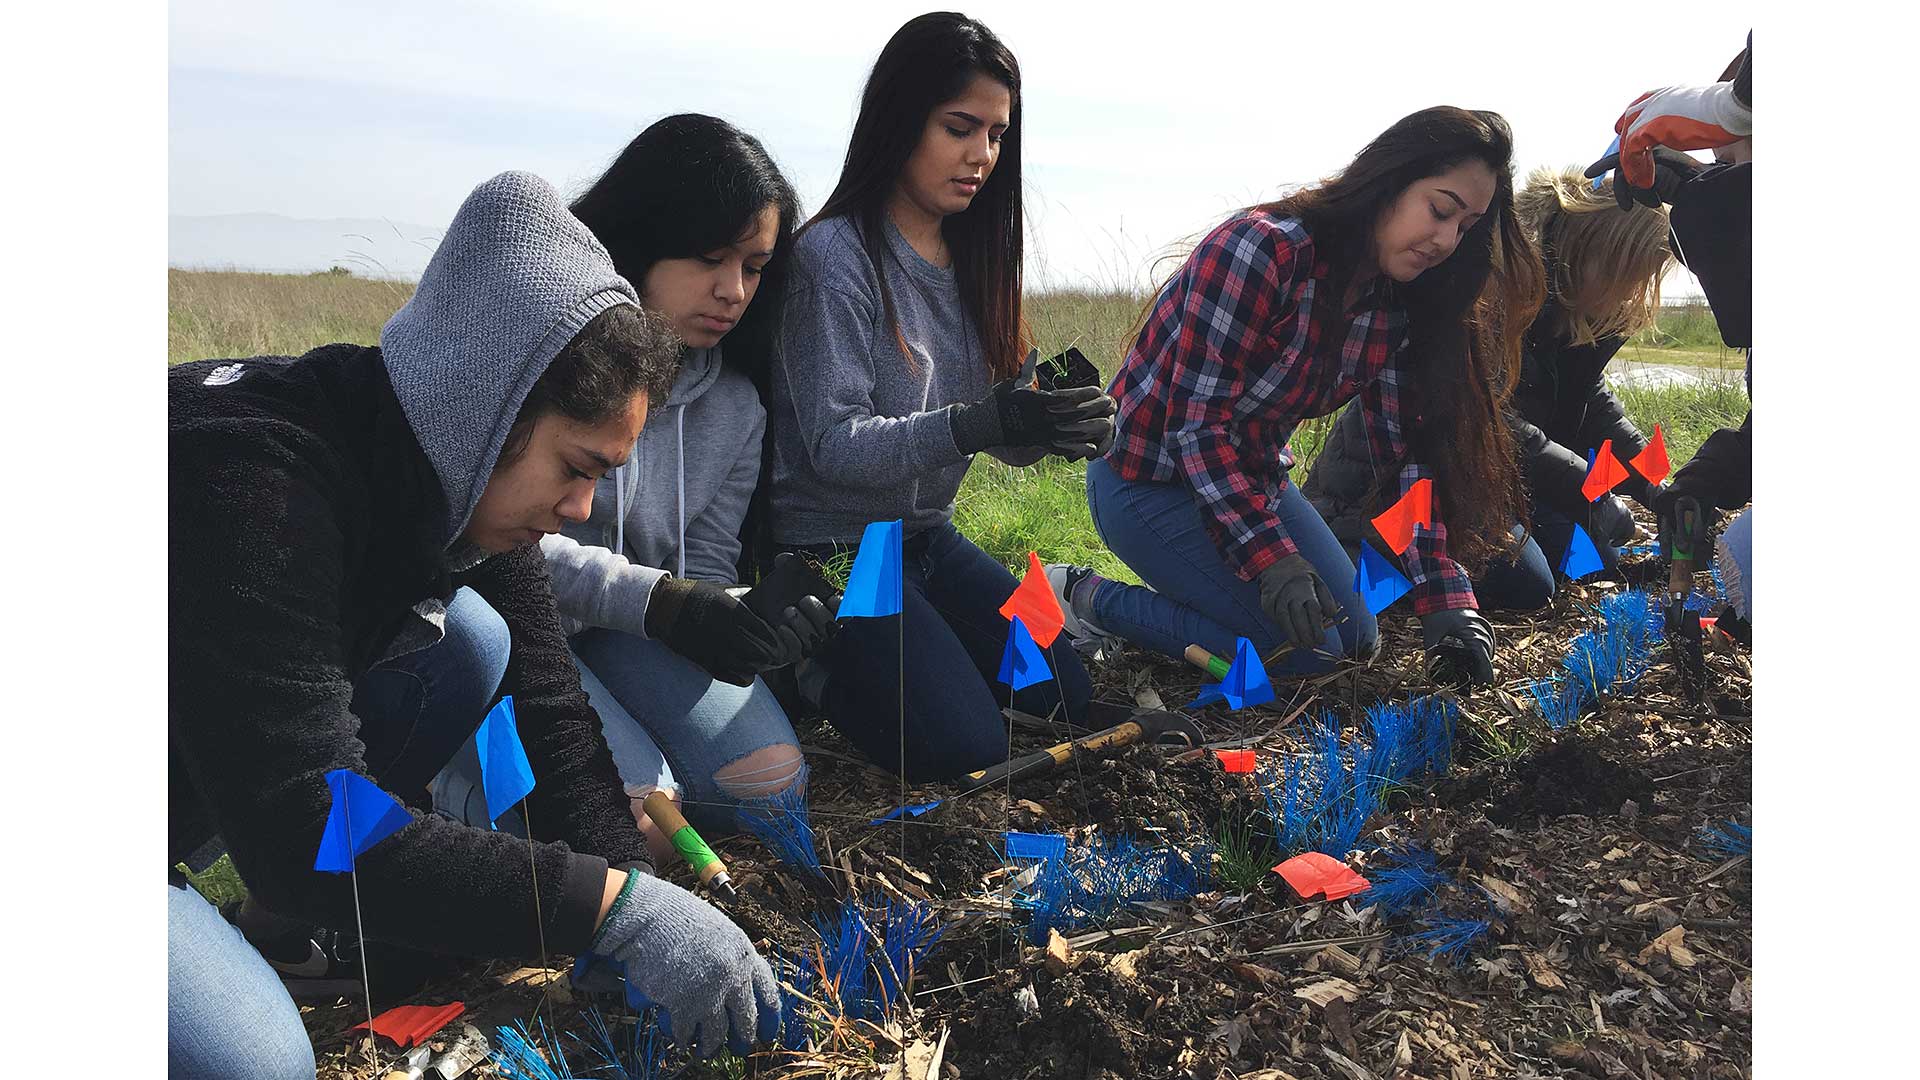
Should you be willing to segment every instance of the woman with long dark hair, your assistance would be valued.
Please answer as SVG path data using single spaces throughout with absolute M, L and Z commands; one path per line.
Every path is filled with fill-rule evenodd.
M 1369 143 L 1341 173 L 1313 187 L 1238 213 L 1208 234 L 1159 293 L 1112 386 L 1119 405 L 1115 447 L 1088 469 L 1088 500 L 1101 537 L 1151 588 L 1108 581 L 1080 567 L 1051 569 L 1076 635 L 1115 634 L 1177 657 L 1192 642 L 1228 655 L 1242 635 L 1267 654 L 1290 642 L 1294 650 L 1269 670 L 1288 675 L 1322 670 L 1341 657 L 1370 654 L 1377 641 L 1377 624 L 1353 591 L 1354 564 L 1290 477 L 1288 438 L 1302 420 L 1327 415 L 1357 396 L 1380 483 L 1368 498 L 1373 513 L 1392 505 L 1422 480 L 1432 481 L 1432 524 L 1416 527 L 1404 558 L 1433 673 L 1452 682 L 1490 680 L 1493 638 L 1457 558 L 1481 559 L 1505 543 L 1523 497 L 1501 406 L 1519 370 L 1520 336 L 1541 301 L 1542 269 L 1513 212 L 1510 130 L 1495 113 L 1437 106 L 1403 118 Z
M 960 14 L 932 12 L 905 23 L 882 50 L 866 84 L 839 183 L 799 237 L 774 386 L 773 532 L 777 543 L 825 561 L 856 546 L 868 522 L 902 518 L 906 533 L 904 628 L 879 619 L 848 620 L 821 654 L 819 701 L 836 727 L 874 760 L 916 779 L 944 777 L 983 767 L 1006 754 L 1005 691 L 993 685 L 1010 623 L 996 611 L 1016 586 L 1009 572 L 951 526 L 953 500 L 973 454 L 983 450 L 1015 466 L 1032 464 L 1050 452 L 1078 460 L 1098 454 L 1111 434 L 1112 402 L 1096 388 L 1046 392 L 1020 376 L 1026 343 L 1021 317 L 1021 77 L 1014 55 L 985 26 Z M 1014 706 L 1044 716 L 1062 705 L 1078 719 L 1091 694 L 1086 672 L 1069 648 L 1055 647 L 1050 661 L 1059 677 L 1017 692 Z
M 660 787 L 684 796 L 688 816 L 704 828 L 731 832 L 739 812 L 753 813 L 771 799 L 802 796 L 805 766 L 791 724 L 759 673 L 799 660 L 828 626 L 830 588 L 816 587 L 769 621 L 727 589 L 744 576 L 743 540 L 755 505 L 764 508 L 765 391 L 799 207 L 794 190 L 758 140 L 716 117 L 684 113 L 659 120 L 637 135 L 570 209 L 601 241 L 646 308 L 666 319 L 685 344 L 673 388 L 653 409 L 629 459 L 598 481 L 591 516 L 542 541 L 560 613 L 569 620 L 570 646 L 630 797 L 637 800 Z M 657 855 L 670 849 L 635 802 L 636 815 Z
M 1516 213 L 1525 232 L 1541 253 L 1548 276 L 1548 299 L 1524 336 L 1521 374 L 1508 411 L 1529 500 L 1530 528 L 1515 527 L 1522 540 L 1513 556 L 1493 560 L 1473 579 L 1476 596 L 1487 610 L 1533 610 L 1547 605 L 1555 589 L 1554 573 L 1579 526 L 1590 535 L 1605 566 L 1611 568 L 1636 529 L 1624 496 L 1652 509 L 1659 490 L 1633 463 L 1649 442 L 1605 383 L 1604 369 L 1630 336 L 1653 323 L 1659 304 L 1659 282 L 1672 262 L 1665 209 L 1639 214 L 1619 214 L 1609 179 L 1597 189 L 1576 169 L 1539 169 L 1516 196 Z M 1362 413 L 1351 405 L 1341 414 L 1301 489 L 1352 555 L 1365 535 L 1366 495 L 1375 483 Z M 1603 445 L 1628 468 L 1630 478 L 1591 502 L 1584 491 L 1589 456 Z

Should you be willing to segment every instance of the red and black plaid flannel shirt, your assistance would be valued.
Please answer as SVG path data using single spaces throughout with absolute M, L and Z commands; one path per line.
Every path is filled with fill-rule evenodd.
M 1122 476 L 1133 481 L 1184 481 L 1201 496 L 1210 533 L 1237 574 L 1249 582 L 1270 565 L 1298 550 L 1272 506 L 1284 488 L 1292 461 L 1284 442 L 1301 420 L 1330 414 L 1358 394 L 1374 461 L 1400 464 L 1399 492 L 1432 472 L 1411 458 L 1403 427 L 1406 323 L 1404 311 L 1387 299 L 1385 278 L 1376 279 L 1351 310 L 1342 312 L 1326 260 L 1317 258 L 1311 237 L 1298 219 L 1251 211 L 1231 218 L 1210 232 L 1161 292 L 1114 382 L 1117 434 L 1107 462 Z M 1445 554 L 1445 525 L 1436 518 L 1431 528 L 1419 527 L 1405 557 L 1417 614 L 1478 606 L 1465 572 Z

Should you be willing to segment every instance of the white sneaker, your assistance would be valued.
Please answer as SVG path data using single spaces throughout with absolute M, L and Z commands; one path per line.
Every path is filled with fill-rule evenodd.
M 1048 583 L 1063 613 L 1065 631 L 1076 644 L 1087 642 L 1101 643 L 1117 640 L 1116 636 L 1088 620 L 1084 620 L 1076 615 L 1071 599 L 1072 591 L 1077 584 L 1093 572 L 1092 568 L 1061 563 L 1045 565 L 1044 569 Z

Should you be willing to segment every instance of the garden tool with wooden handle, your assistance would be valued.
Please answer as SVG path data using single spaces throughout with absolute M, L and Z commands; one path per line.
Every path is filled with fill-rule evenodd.
M 1100 749 L 1130 745 L 1139 742 L 1157 743 L 1171 739 L 1184 743 L 1188 748 L 1200 745 L 1203 738 L 1188 720 L 1165 711 L 1141 711 L 1129 720 L 1104 730 L 959 777 L 960 795 L 991 785 L 1043 774 L 1077 754 Z
M 728 900 L 738 900 L 738 894 L 725 865 L 686 820 L 665 791 L 657 789 L 645 796 L 642 805 L 649 818 L 693 869 L 702 885 Z

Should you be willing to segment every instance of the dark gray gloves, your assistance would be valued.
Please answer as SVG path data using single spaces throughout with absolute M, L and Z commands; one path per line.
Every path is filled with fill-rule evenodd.
M 1687 154 L 1663 146 L 1652 150 L 1653 172 L 1652 186 L 1648 188 L 1635 187 L 1628 181 L 1624 172 L 1619 170 L 1620 153 L 1612 153 L 1589 166 L 1585 173 L 1588 178 L 1596 178 L 1613 169 L 1614 194 L 1621 210 L 1630 211 L 1636 202 L 1651 208 L 1674 202 L 1681 187 L 1706 166 Z
M 1659 541 L 1662 555 L 1670 560 L 1677 559 L 1692 561 L 1698 566 L 1704 566 L 1711 561 L 1712 545 L 1710 541 L 1714 510 L 1695 496 L 1676 489 L 1669 485 L 1654 498 L 1655 510 L 1659 524 Z
M 743 1055 L 754 1043 L 774 1039 L 780 1027 L 779 992 L 773 972 L 740 928 L 714 907 L 683 889 L 646 874 L 631 873 L 589 947 L 592 954 L 611 959 L 621 968 L 628 986 L 661 1009 L 660 1022 L 677 1044 L 707 1058 L 726 1045 Z
M 712 675 L 715 679 L 739 686 L 750 686 L 758 673 L 778 666 L 788 649 L 780 634 L 723 586 L 697 580 L 669 577 L 656 582 L 649 599 L 643 625 L 649 637 L 659 640 Z
M 1341 609 L 1325 583 L 1304 556 L 1296 553 L 1279 560 L 1260 573 L 1258 580 L 1262 609 L 1295 647 L 1305 650 L 1319 649 L 1325 643 L 1326 624 L 1332 621 Z
M 1102 455 L 1111 444 L 1116 403 L 1096 385 L 1049 390 L 1036 386 L 1037 353 L 1030 354 L 1019 375 L 996 383 L 986 397 L 975 403 L 954 407 L 951 423 L 956 446 L 962 453 L 972 454 L 994 447 L 1040 447 L 1073 461 Z
M 1462 688 L 1492 683 L 1494 638 L 1492 627 L 1475 609 L 1451 609 L 1436 612 L 1420 617 L 1429 677 L 1440 684 Z
M 1631 512 L 1625 501 L 1616 495 L 1609 493 L 1590 504 L 1588 516 L 1590 534 L 1597 543 L 1619 547 L 1632 538 L 1636 529 Z
M 773 630 L 780 643 L 780 654 L 772 668 L 795 663 L 816 653 L 830 635 L 841 596 L 803 556 L 792 552 L 782 552 L 775 557 L 772 570 L 739 598 L 747 607 Z

